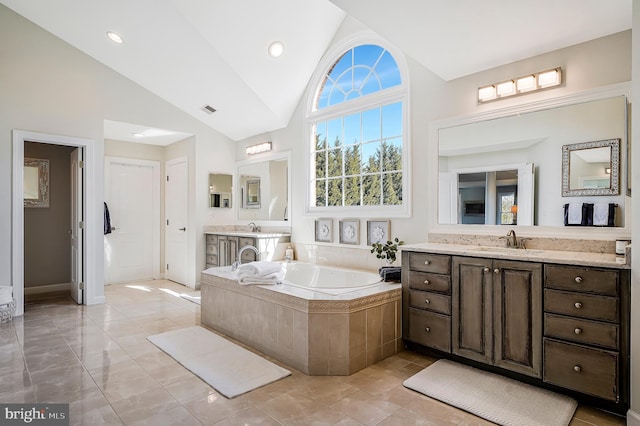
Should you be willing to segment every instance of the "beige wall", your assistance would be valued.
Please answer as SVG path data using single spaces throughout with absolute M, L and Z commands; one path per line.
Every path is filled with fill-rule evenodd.
M 50 204 L 48 208 L 24 208 L 24 273 L 25 287 L 33 287 L 45 285 L 65 284 L 70 282 L 71 270 L 71 243 L 69 231 L 71 214 L 70 165 L 70 155 L 74 148 L 69 147 L 36 143 L 26 143 L 24 149 L 24 157 L 43 159 L 48 159 L 50 172 L 49 185 Z
M 191 153 L 189 195 L 193 203 L 190 213 L 192 224 L 190 234 L 193 250 L 189 255 L 191 279 L 195 285 L 195 278 L 204 265 L 204 241 L 200 231 L 204 225 L 229 222 L 226 217 L 214 217 L 206 206 L 208 172 L 212 170 L 233 171 L 233 142 L 134 83 L 16 14 L 0 4 L 0 50 L 2 54 L 2 66 L 0 70 L 0 142 L 0 199 L 10 200 L 12 192 L 12 130 L 17 129 L 50 134 L 80 137 L 94 140 L 97 163 L 95 173 L 97 177 L 90 189 L 96 197 L 95 216 L 88 219 L 88 225 L 96 228 L 88 231 L 97 233 L 102 224 L 103 176 L 104 168 L 102 162 L 104 151 L 103 121 L 107 119 L 185 132 L 193 135 Z M 11 243 L 11 202 L 0 203 L 0 283 L 11 283 L 12 248 Z M 87 284 L 101 287 L 103 283 L 102 261 L 99 261 L 95 271 L 90 271 L 91 279 Z M 103 258 L 102 240 L 91 248 L 98 260 Z

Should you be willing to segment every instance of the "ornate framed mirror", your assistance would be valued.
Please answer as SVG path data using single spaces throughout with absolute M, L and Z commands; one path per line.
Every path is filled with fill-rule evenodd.
M 49 159 L 44 159 L 24 158 L 24 184 L 23 193 L 24 207 L 49 208 Z
M 620 191 L 619 185 L 620 179 L 620 139 L 603 140 L 565 145 L 562 148 L 562 197 L 577 196 L 619 195 Z

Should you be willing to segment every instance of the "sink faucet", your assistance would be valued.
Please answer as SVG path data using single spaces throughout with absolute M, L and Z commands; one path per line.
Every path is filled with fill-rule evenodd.
M 260 230 L 259 226 L 257 226 L 254 222 L 250 222 L 248 225 L 250 228 L 250 232 L 258 232 Z
M 510 237 L 512 239 L 507 239 L 507 246 L 516 248 L 518 247 L 518 243 L 516 233 L 513 229 L 507 233 L 506 237 Z
M 244 251 L 249 249 L 254 251 L 256 255 L 256 260 L 258 259 L 259 253 L 258 249 L 255 247 L 251 245 L 245 245 L 238 251 L 236 259 L 231 266 L 231 270 L 233 271 L 237 270 L 239 266 L 241 263 L 241 256 Z

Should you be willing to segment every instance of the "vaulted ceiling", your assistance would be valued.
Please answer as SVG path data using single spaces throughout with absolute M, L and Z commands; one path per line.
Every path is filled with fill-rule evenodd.
M 448 0 L 237 0 L 0 0 L 6 6 L 233 140 L 238 140 L 287 126 L 318 63 L 348 14 L 376 32 L 444 80 L 449 80 L 631 28 L 631 0 Z M 278 59 L 267 55 L 267 47 L 275 40 L 284 42 L 284 53 Z M 117 45 L 106 37 L 107 30 L 123 36 L 124 43 Z M 216 113 L 208 114 L 201 110 L 206 105 L 216 108 Z

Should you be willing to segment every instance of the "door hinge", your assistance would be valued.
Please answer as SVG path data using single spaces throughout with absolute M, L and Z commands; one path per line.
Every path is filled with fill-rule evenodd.
M 84 222 L 82 221 L 80 221 L 78 225 L 79 229 L 83 229 L 84 227 Z
M 167 183 L 169 181 L 169 177 L 167 174 L 166 179 Z
M 169 225 L 169 221 L 167 218 L 166 223 L 167 227 Z
M 166 270 L 169 270 L 169 264 L 166 264 Z
M 80 290 L 84 290 L 84 284 L 83 282 L 79 282 L 79 288 Z
M 78 163 L 78 167 L 82 169 L 83 167 L 84 169 L 84 161 L 80 160 Z

